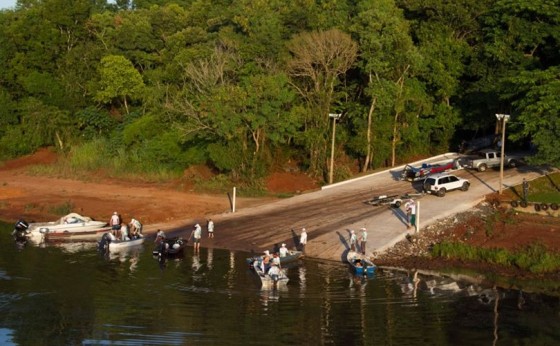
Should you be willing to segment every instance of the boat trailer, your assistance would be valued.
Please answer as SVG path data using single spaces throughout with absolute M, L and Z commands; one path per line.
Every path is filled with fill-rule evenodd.
M 423 193 L 414 193 L 412 194 L 409 193 L 401 195 L 384 195 L 376 196 L 364 202 L 365 203 L 374 206 L 389 205 L 394 208 L 399 208 L 405 202 L 410 199 L 417 199 L 423 196 Z

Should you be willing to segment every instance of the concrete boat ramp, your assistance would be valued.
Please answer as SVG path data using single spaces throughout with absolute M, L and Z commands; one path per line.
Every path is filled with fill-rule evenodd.
M 200 246 L 252 252 L 261 252 L 267 249 L 271 250 L 285 242 L 290 249 L 297 246 L 301 228 L 306 227 L 308 234 L 308 243 L 305 250 L 307 257 L 324 260 L 345 261 L 345 256 L 349 249 L 350 230 L 355 230 L 359 238 L 360 228 L 365 227 L 368 231 L 367 254 L 381 253 L 406 237 L 408 233 L 415 230 L 407 230 L 404 207 L 394 208 L 388 205 L 373 206 L 365 202 L 378 195 L 399 195 L 419 193 L 421 189 L 421 182 L 411 183 L 398 179 L 405 165 L 323 187 L 320 191 L 311 192 L 259 206 L 213 216 L 216 227 L 216 237 L 212 239 L 203 238 Z M 419 222 L 420 230 L 436 221 L 470 209 L 483 200 L 486 195 L 498 190 L 500 170 L 490 170 L 483 172 L 468 171 L 460 169 L 453 173 L 469 180 L 471 185 L 467 193 L 459 190 L 449 192 L 443 197 L 424 195 L 417 199 L 419 203 Z M 505 187 L 520 184 L 524 178 L 531 180 L 548 172 L 527 166 L 504 170 L 503 182 Z M 455 153 L 449 153 L 411 164 L 418 165 L 424 162 L 432 163 L 453 160 L 459 156 Z M 188 238 L 192 225 L 187 225 L 175 230 L 186 229 Z

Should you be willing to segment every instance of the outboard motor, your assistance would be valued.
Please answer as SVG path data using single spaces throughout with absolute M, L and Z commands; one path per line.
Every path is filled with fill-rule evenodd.
M 107 252 L 109 248 L 109 245 L 111 241 L 111 237 L 110 233 L 106 232 L 107 233 L 104 233 L 99 243 L 98 250 L 102 252 Z
M 25 220 L 18 220 L 15 225 L 12 234 L 17 242 L 23 242 L 27 241 L 27 236 L 29 225 Z

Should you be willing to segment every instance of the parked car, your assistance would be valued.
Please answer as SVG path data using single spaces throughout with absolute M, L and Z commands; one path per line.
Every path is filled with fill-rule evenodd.
M 469 169 L 475 169 L 481 172 L 485 171 L 489 168 L 498 167 L 501 165 L 501 154 L 499 151 L 488 149 L 478 152 L 476 156 L 467 158 L 462 166 Z M 518 164 L 518 159 L 510 156 L 504 155 L 504 166 L 511 167 L 516 167 Z
M 470 186 L 470 182 L 466 179 L 460 178 L 454 175 L 446 173 L 440 173 L 428 177 L 424 180 L 423 187 L 423 191 L 427 193 L 434 194 L 441 197 L 445 196 L 446 192 L 449 191 L 459 189 L 463 191 L 467 191 Z

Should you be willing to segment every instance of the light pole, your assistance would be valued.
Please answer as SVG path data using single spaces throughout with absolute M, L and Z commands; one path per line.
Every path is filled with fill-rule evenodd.
M 333 129 L 332 134 L 331 153 L 330 166 L 329 175 L 329 184 L 332 184 L 333 182 L 334 159 L 335 140 L 336 122 L 341 116 L 342 114 L 329 113 L 329 117 L 333 119 Z
M 502 122 L 501 152 L 500 163 L 500 173 L 499 188 L 499 192 L 500 196 L 502 194 L 503 186 L 503 173 L 504 167 L 505 145 L 505 135 L 506 123 L 509 119 L 511 115 L 505 114 L 496 114 L 497 119 Z

